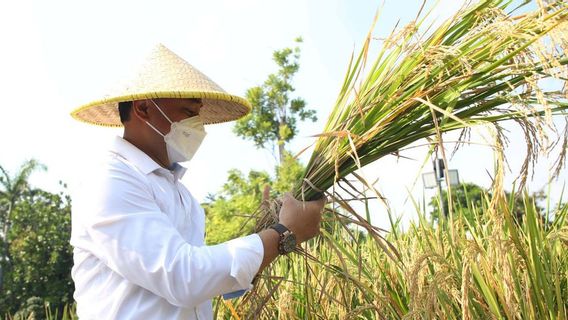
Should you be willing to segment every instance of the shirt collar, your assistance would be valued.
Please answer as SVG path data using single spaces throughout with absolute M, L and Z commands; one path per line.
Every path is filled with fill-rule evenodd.
M 126 140 L 121 137 L 117 136 L 111 147 L 111 152 L 115 153 L 121 156 L 137 167 L 140 171 L 146 175 L 155 171 L 158 171 L 171 174 L 177 180 L 181 179 L 184 175 L 187 169 L 177 163 L 173 163 L 173 170 L 169 170 L 162 167 L 144 152 Z

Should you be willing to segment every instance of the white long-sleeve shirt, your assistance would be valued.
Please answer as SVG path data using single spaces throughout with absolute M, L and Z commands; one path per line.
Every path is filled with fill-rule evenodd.
M 117 137 L 106 164 L 92 172 L 93 178 L 73 197 L 71 243 L 74 248 L 74 264 L 72 275 L 75 285 L 74 297 L 77 302 L 77 314 L 82 319 L 212 319 L 211 298 L 225 293 L 249 288 L 253 278 L 258 271 L 264 254 L 261 239 L 256 234 L 212 246 L 204 246 L 205 217 L 204 211 L 180 181 L 186 169 L 178 165 L 173 172 L 163 168 L 140 150 L 122 138 Z

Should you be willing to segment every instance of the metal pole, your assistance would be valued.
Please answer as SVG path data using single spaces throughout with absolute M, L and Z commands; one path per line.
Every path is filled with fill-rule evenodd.
M 447 216 L 445 208 L 445 204 L 443 200 L 442 189 L 442 184 L 441 186 L 442 181 L 444 178 L 444 165 L 442 161 L 436 156 L 436 157 L 433 164 L 434 164 L 434 171 L 436 179 L 440 206 L 440 210 L 445 219 Z
M 442 192 L 441 179 L 437 179 L 438 191 L 440 206 L 441 212 L 444 217 L 448 217 L 447 216 L 445 208 L 445 204 L 443 199 Z

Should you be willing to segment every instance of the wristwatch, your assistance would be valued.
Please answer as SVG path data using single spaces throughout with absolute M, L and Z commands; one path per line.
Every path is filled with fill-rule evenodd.
M 280 254 L 287 254 L 293 251 L 296 247 L 297 243 L 295 234 L 291 232 L 288 228 L 281 224 L 278 223 L 269 227 L 277 231 L 279 235 L 279 239 L 278 250 Z

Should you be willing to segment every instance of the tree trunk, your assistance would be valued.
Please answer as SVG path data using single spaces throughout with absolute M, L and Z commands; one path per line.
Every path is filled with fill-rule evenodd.
M 279 124 L 277 140 L 279 155 L 279 165 L 280 165 L 284 162 L 285 143 L 284 139 L 281 135 L 282 127 L 286 125 L 286 117 L 282 114 L 279 118 Z M 282 112 L 285 112 L 285 108 L 281 107 Z
M 283 163 L 284 159 L 284 152 L 285 150 L 284 143 L 283 141 L 279 141 L 279 146 L 278 144 L 279 150 L 279 164 L 281 165 Z
M 9 254 L 8 233 L 11 225 L 10 221 L 12 208 L 13 208 L 13 202 L 11 201 L 8 205 L 8 209 L 6 213 L 6 218 L 4 222 L 2 240 L 2 246 L 0 254 L 0 292 L 3 292 L 3 287 L 4 265 L 6 265 L 10 262 L 8 258 Z

